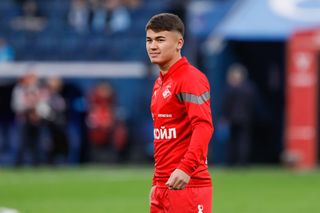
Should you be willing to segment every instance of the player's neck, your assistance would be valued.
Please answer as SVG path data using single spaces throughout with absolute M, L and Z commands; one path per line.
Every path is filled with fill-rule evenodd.
M 168 71 L 172 65 L 173 65 L 179 60 L 182 58 L 181 54 L 179 54 L 167 63 L 163 65 L 159 65 L 160 71 L 162 75 L 165 75 Z

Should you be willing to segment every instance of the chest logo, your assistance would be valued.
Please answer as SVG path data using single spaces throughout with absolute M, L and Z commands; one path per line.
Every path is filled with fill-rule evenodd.
M 166 87 L 163 93 L 162 94 L 164 99 L 168 98 L 172 93 L 170 91 L 171 85 L 170 85 L 166 86 Z

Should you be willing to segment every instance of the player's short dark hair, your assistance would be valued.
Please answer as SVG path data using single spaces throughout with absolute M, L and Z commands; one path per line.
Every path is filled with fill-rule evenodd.
M 183 37 L 184 35 L 184 25 L 182 21 L 177 15 L 170 13 L 161 13 L 152 17 L 148 22 L 145 28 L 146 32 L 147 30 L 151 30 L 155 32 L 168 31 L 174 31 L 179 32 Z

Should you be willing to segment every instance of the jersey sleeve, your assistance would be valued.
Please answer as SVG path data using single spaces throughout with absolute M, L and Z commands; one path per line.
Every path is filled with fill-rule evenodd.
M 212 117 L 210 105 L 210 88 L 209 83 L 206 77 L 201 73 L 195 73 L 198 75 L 192 75 L 192 77 L 186 78 L 182 81 L 181 88 L 178 94 L 176 94 L 177 98 L 185 105 L 187 114 L 190 122 L 191 123 L 192 133 L 190 144 L 186 153 L 177 168 L 180 169 L 187 173 L 190 177 L 192 174 L 198 167 L 201 163 L 206 164 L 208 149 L 208 147 L 213 131 Z

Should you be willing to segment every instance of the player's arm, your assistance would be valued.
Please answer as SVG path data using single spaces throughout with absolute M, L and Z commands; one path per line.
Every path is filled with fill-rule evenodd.
M 190 144 L 187 151 L 176 170 L 172 173 L 166 184 L 170 189 L 183 189 L 188 183 L 192 174 L 198 167 L 201 163 L 205 163 L 207 159 L 208 145 L 210 141 L 213 131 L 212 118 L 210 106 L 210 87 L 207 79 L 203 76 L 199 76 L 192 79 L 192 81 L 185 81 L 181 87 L 181 93 L 177 94 L 177 96 L 181 102 L 185 105 L 189 119 L 191 123 L 192 129 L 192 135 Z
M 210 89 L 209 84 L 206 78 L 202 76 L 196 76 L 190 81 L 185 81 L 181 87 L 181 92 L 177 96 L 181 102 L 185 105 L 189 120 L 190 120 L 192 129 L 192 135 L 190 143 L 188 150 L 184 156 L 176 170 L 172 173 L 168 180 L 166 184 L 170 189 L 183 189 L 188 183 L 192 174 L 198 167 L 201 163 L 205 163 L 207 159 L 208 145 L 210 141 L 213 131 L 212 118 L 210 106 Z
M 186 153 L 177 168 L 183 171 L 190 176 L 191 176 L 201 163 L 206 163 L 208 150 L 208 145 L 210 141 L 213 131 L 212 116 L 210 106 L 210 87 L 207 79 L 203 76 L 195 76 L 192 81 L 184 82 L 181 88 L 180 100 L 184 103 L 191 124 L 192 130 L 192 134 L 190 144 Z

